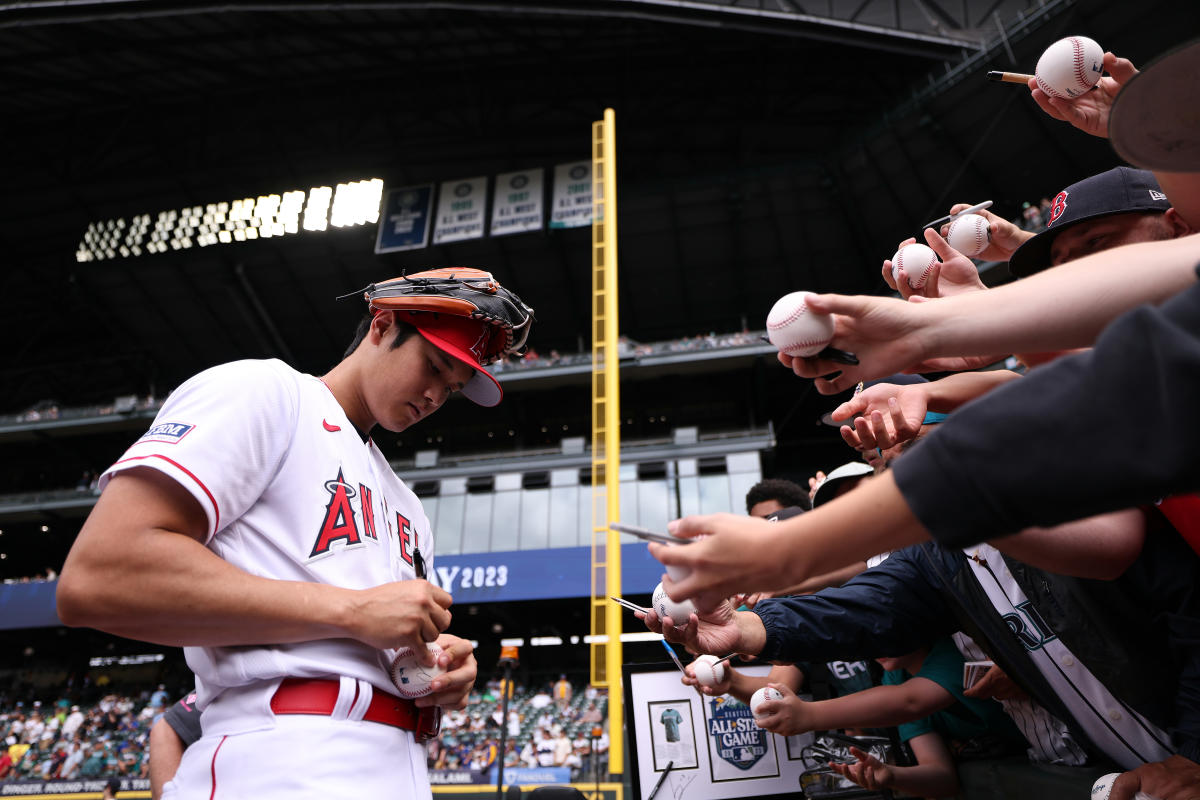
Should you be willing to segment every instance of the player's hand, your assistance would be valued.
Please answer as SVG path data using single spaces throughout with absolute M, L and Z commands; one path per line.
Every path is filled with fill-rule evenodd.
M 1108 75 L 1101 77 L 1095 88 L 1073 99 L 1052 98 L 1037 87 L 1036 79 L 1031 78 L 1028 83 L 1033 99 L 1042 110 L 1053 118 L 1066 122 L 1086 133 L 1102 138 L 1107 138 L 1108 122 L 1114 100 L 1123 87 L 1138 71 L 1128 59 L 1120 58 L 1108 51 L 1103 55 L 1103 68 Z
M 685 667 L 685 675 L 681 680 L 686 685 L 696 686 L 700 692 L 712 696 L 718 696 L 726 694 L 730 691 L 732 683 L 733 672 L 728 662 L 724 662 L 724 676 L 722 681 L 712 686 L 701 686 L 695 677 L 693 669 L 694 661 Z
M 665 576 L 663 586 L 673 600 L 691 599 L 700 612 L 718 609 L 727 599 L 750 587 L 762 590 L 782 590 L 796 581 L 789 575 L 787 562 L 778 555 L 786 550 L 786 544 L 777 531 L 778 526 L 761 519 L 724 513 L 686 517 L 668 524 L 670 533 L 686 538 L 700 537 L 694 543 L 682 545 L 649 544 L 651 554 L 663 564 L 684 566 L 692 571 L 684 581 L 675 582 Z M 731 647 L 721 651 L 703 650 L 722 655 L 736 649 Z
M 843 439 L 850 446 L 861 451 L 890 448 L 900 443 L 914 439 L 919 433 L 927 411 L 928 399 L 924 386 L 920 384 L 910 385 L 876 384 L 858 394 L 832 412 L 831 417 L 834 421 L 848 420 L 853 417 L 853 424 L 844 425 L 839 429 Z
M 443 650 L 436 663 L 447 671 L 433 680 L 431 684 L 432 693 L 414 701 L 418 707 L 439 706 L 449 709 L 460 709 L 466 706 L 468 697 L 477 677 L 477 665 L 471 642 L 450 634 L 443 634 L 438 637 L 436 642 Z
M 978 269 L 972 260 L 953 249 L 938 231 L 928 227 L 924 232 L 924 237 L 929 247 L 934 251 L 941 263 L 919 293 L 928 298 L 946 297 L 988 289 L 979 276 Z
M 859 361 L 859 365 L 847 365 L 815 357 L 803 358 L 778 354 L 779 360 L 801 377 L 814 379 L 817 390 L 823 394 L 834 394 L 852 387 L 861 380 L 867 380 L 902 371 L 923 361 L 930 350 L 927 306 L 936 302 L 914 303 L 892 298 L 827 294 L 810 296 L 807 304 L 810 311 L 835 314 L 835 335 L 830 346 L 854 353 Z
M 1009 221 L 984 209 L 971 212 L 984 217 L 989 221 L 990 240 L 987 248 L 976 257 L 982 260 L 1002 262 L 1009 261 L 1013 252 L 1026 241 L 1034 236 L 1033 232 L 1023 230 Z M 957 214 L 969 208 L 969 204 L 961 203 L 951 207 L 949 214 Z M 939 233 L 942 238 L 948 236 L 949 222 L 940 227 Z M 979 280 L 980 288 L 986 288 Z M 975 277 L 978 281 L 978 273 L 976 269 Z
M 381 650 L 385 649 L 411 647 L 425 666 L 433 666 L 434 660 L 425 643 L 438 640 L 439 635 L 450 625 L 452 597 L 449 593 L 423 579 L 416 579 L 383 584 L 369 589 L 355 591 L 347 631 L 350 636 Z
M 993 699 L 998 700 L 1027 699 L 1028 695 L 997 665 L 993 665 L 970 689 L 965 689 L 963 695 L 977 699 Z
M 883 763 L 873 756 L 855 747 L 851 747 L 850 752 L 858 761 L 853 764 L 844 764 L 836 762 L 829 762 L 831 768 L 839 774 L 851 781 L 869 790 L 875 790 L 886 789 L 893 785 L 894 773 L 889 765 Z
M 814 729 L 808 708 L 809 704 L 802 700 L 785 684 L 771 682 L 766 685 L 777 690 L 784 696 L 778 700 L 766 700 L 759 705 L 755 723 L 761 728 L 783 736 L 797 735 Z
M 883 261 L 882 268 L 882 277 L 890 288 L 900 293 L 904 300 L 921 290 L 914 289 L 908 279 L 907 273 L 901 270 L 901 280 L 897 280 L 894 271 L 894 262 L 889 258 Z M 894 252 L 898 252 L 903 247 L 916 242 L 915 238 L 911 237 L 898 244 Z
M 709 612 L 690 614 L 688 621 L 677 621 L 669 617 L 661 620 L 653 609 L 643 616 L 648 629 L 662 634 L 668 642 L 683 644 L 689 652 L 696 654 L 709 654 L 721 656 L 737 650 L 741 642 L 741 632 L 737 625 L 733 608 L 727 601 L 723 601 Z
M 1200 800 L 1200 765 L 1180 755 L 1173 755 L 1163 761 L 1144 764 L 1133 770 L 1124 773 L 1114 781 L 1109 800 L 1132 800 L 1139 791 L 1143 792 L 1159 800 Z

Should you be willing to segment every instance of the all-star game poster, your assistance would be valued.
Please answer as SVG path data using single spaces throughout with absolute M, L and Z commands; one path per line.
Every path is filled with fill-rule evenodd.
M 731 696 L 708 697 L 681 683 L 679 669 L 668 663 L 625 665 L 624 674 L 626 724 L 630 735 L 629 761 L 635 800 L 647 799 L 669 764 L 673 764 L 654 800 L 702 800 L 735 797 L 794 797 L 799 787 L 799 777 L 806 765 L 798 758 L 799 746 L 790 746 L 786 739 L 757 727 L 747 706 Z M 739 671 L 752 675 L 766 676 L 770 666 L 738 667 Z

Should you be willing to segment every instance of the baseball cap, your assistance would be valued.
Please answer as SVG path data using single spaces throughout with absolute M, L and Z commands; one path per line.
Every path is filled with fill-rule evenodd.
M 1134 212 L 1164 212 L 1172 206 L 1151 172 L 1122 166 L 1082 180 L 1067 187 L 1055 196 L 1046 229 L 1021 245 L 1012 255 L 1009 262 L 1009 272 L 1018 277 L 1026 277 L 1050 267 L 1050 249 L 1054 240 L 1064 229 L 1079 223 L 1111 215 Z
M 814 509 L 818 506 L 833 499 L 836 495 L 836 487 L 844 482 L 873 473 L 873 467 L 861 461 L 853 461 L 842 465 L 828 473 L 826 480 L 819 485 L 812 499 Z
M 1200 73 L 1200 38 L 1175 48 L 1152 61 L 1124 85 L 1114 101 L 1110 114 L 1108 133 L 1113 148 L 1122 158 L 1142 168 L 1168 172 L 1200 172 L 1200 139 L 1197 135 L 1197 110 L 1200 106 L 1200 86 L 1194 78 Z
M 484 357 L 486 342 L 495 333 L 489 324 L 467 318 L 433 312 L 411 311 L 395 311 L 397 319 L 415 327 L 422 337 L 449 356 L 469 366 L 476 371 L 460 391 L 464 396 L 479 405 L 489 407 L 497 405 L 503 399 L 503 392 L 497 380 L 483 368 L 481 361 Z
M 781 509 L 766 516 L 765 519 L 769 522 L 777 522 L 792 518 L 806 513 L 806 509 L 798 506 L 790 506 Z

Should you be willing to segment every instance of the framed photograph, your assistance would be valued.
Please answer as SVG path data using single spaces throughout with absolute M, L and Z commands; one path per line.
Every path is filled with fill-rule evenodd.
M 728 797 L 782 799 L 795 797 L 805 765 L 800 759 L 800 750 L 811 736 L 800 736 L 790 749 L 786 739 L 757 727 L 746 705 L 729 696 L 712 698 L 682 684 L 679 669 L 666 661 L 652 664 L 626 664 L 623 669 L 626 717 L 630 744 L 628 754 L 633 800 L 648 800 L 658 786 L 654 800 L 720 800 Z M 745 674 L 765 676 L 770 669 L 769 665 L 736 667 Z
M 674 700 L 650 702 L 646 706 L 649 713 L 649 727 L 651 734 L 653 768 L 656 773 L 664 770 L 668 762 L 672 763 L 674 770 L 695 769 L 699 766 L 697 751 L 695 727 L 692 721 L 692 707 L 689 697 Z

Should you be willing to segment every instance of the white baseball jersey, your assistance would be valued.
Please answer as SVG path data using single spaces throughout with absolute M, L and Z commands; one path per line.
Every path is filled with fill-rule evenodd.
M 1164 760 L 1175 752 L 1170 736 L 1112 694 L 1064 644 L 1036 611 L 1011 573 L 998 550 L 986 543 L 964 549 L 975 576 L 993 604 L 1043 676 L 1091 739 L 1107 756 L 1125 769 L 1133 769 L 1145 763 Z M 1037 750 L 1038 739 L 1029 739 Z M 1028 739 L 1031 732 L 1023 729 Z
M 101 478 L 101 487 L 116 472 L 134 467 L 152 467 L 171 477 L 190 492 L 208 515 L 207 546 L 221 558 L 254 575 L 273 579 L 322 583 L 363 590 L 389 582 L 416 578 L 412 553 L 417 547 L 431 569 L 434 546 L 429 524 L 416 496 L 396 476 L 371 440 L 363 441 L 331 392 L 319 378 L 299 373 L 279 360 L 246 360 L 218 366 L 194 376 L 170 395 L 151 427 Z M 386 691 L 395 691 L 378 650 L 349 638 L 274 645 L 185 648 L 186 659 L 197 678 L 198 705 L 205 710 L 204 734 L 231 734 L 270 726 L 269 697 L 281 677 L 345 677 L 362 680 Z M 237 701 L 213 704 L 224 693 Z

